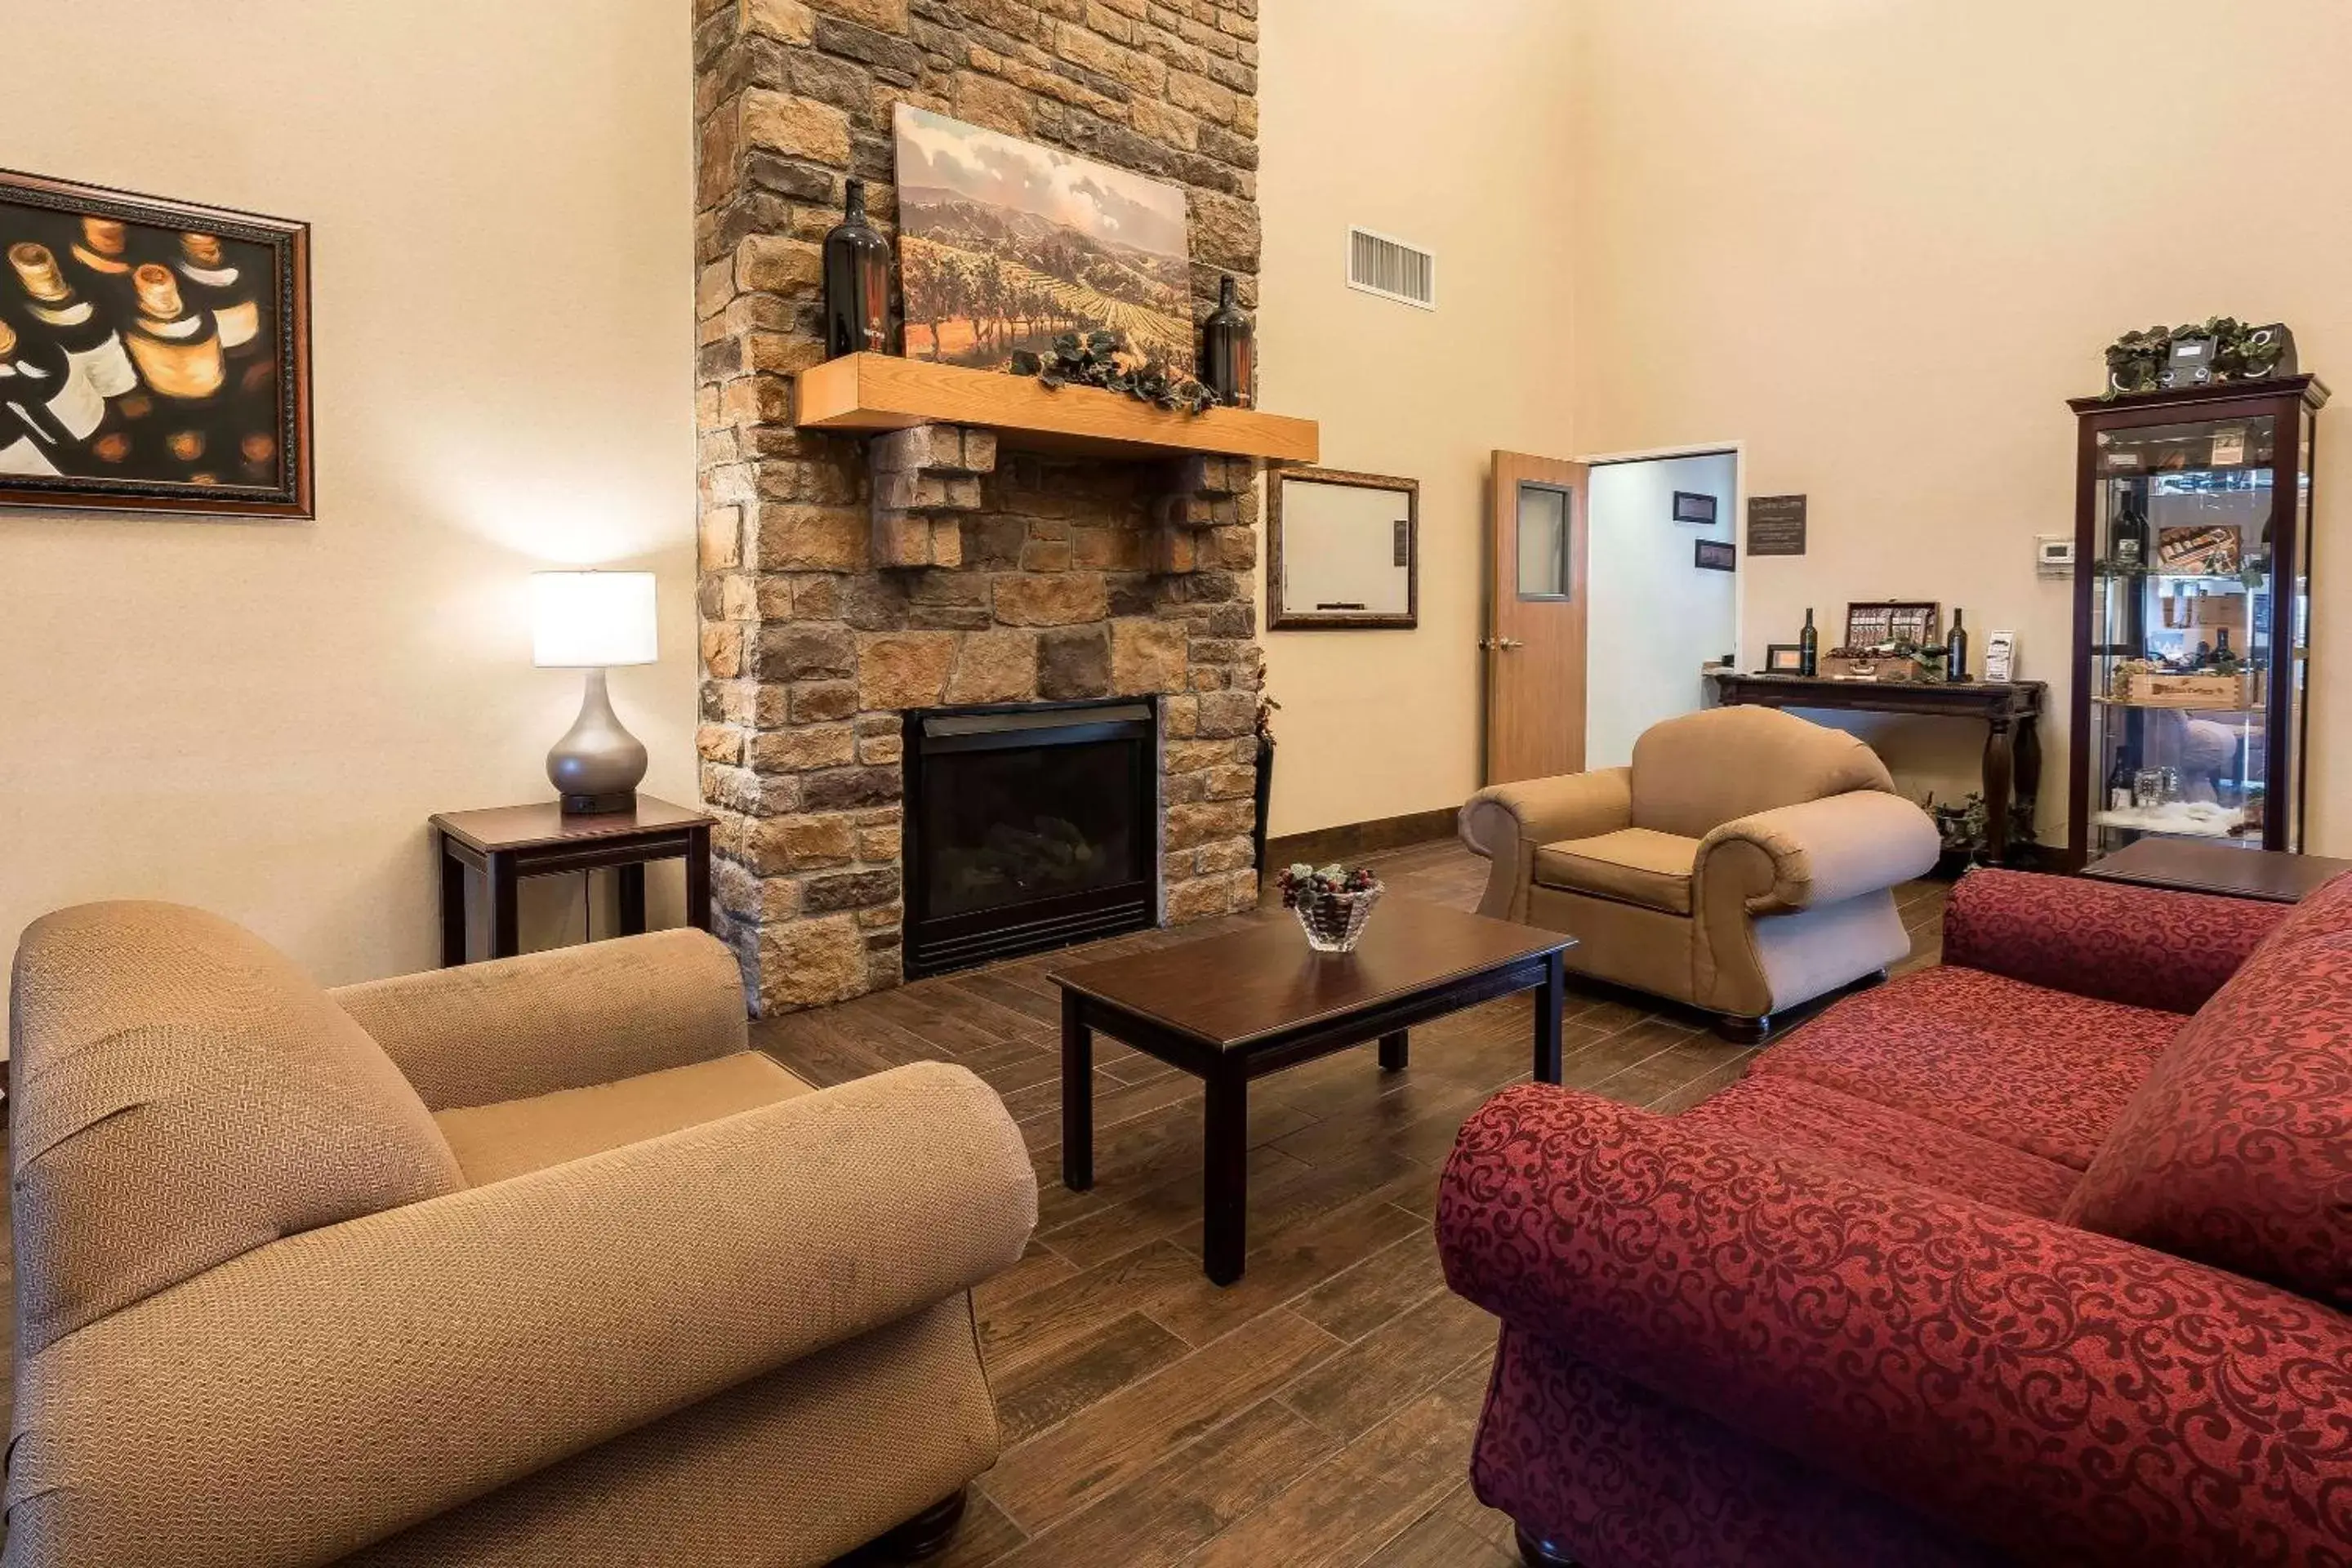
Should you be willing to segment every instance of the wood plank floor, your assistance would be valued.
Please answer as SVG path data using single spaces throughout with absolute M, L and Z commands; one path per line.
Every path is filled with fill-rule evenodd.
M 1060 1186 L 1057 967 L 1291 917 L 1272 907 L 1206 926 L 1144 933 L 910 986 L 755 1026 L 755 1041 L 801 1076 L 827 1085 L 921 1058 L 960 1061 L 995 1087 L 1020 1125 L 1040 1177 L 1040 1229 L 1019 1265 L 977 1292 L 982 1346 L 1004 1427 L 1005 1453 L 981 1483 L 946 1568 L 1511 1568 L 1511 1525 L 1469 1495 L 1466 1461 L 1496 1335 L 1494 1320 L 1444 1290 L 1432 1231 L 1438 1171 L 1464 1119 L 1499 1088 L 1526 1079 L 1530 998 L 1509 998 L 1415 1030 L 1411 1068 L 1383 1076 L 1369 1045 L 1253 1084 L 1246 1274 L 1223 1290 L 1201 1275 L 1199 1082 L 1113 1042 L 1097 1040 L 1096 1188 L 1077 1194 Z M 1702 1019 L 1613 995 L 1577 993 L 1565 1012 L 1566 1082 L 1667 1112 L 1734 1081 L 1754 1052 L 1716 1040 Z M 1448 841 L 1374 857 L 1392 896 L 1475 908 L 1486 865 Z M 1945 887 L 1917 882 L 1898 896 L 1916 946 L 1906 969 L 1937 962 Z M 887 1568 L 887 1560 L 861 1553 L 856 1568 Z

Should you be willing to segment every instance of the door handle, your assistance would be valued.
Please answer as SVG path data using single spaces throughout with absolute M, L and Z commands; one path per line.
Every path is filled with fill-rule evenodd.
M 1500 649 L 1507 650 L 1517 649 L 1525 647 L 1524 642 L 1520 639 L 1506 637 L 1497 640 L 1494 646 Z

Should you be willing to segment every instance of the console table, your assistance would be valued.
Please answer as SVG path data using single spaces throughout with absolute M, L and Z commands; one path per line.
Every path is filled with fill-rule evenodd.
M 486 883 L 489 919 L 489 958 L 514 957 L 520 951 L 518 894 L 520 879 L 610 867 L 618 872 L 621 934 L 640 934 L 646 930 L 645 865 L 651 860 L 683 858 L 687 867 L 686 918 L 691 926 L 710 930 L 710 816 L 641 794 L 628 812 L 567 816 L 556 802 L 435 815 L 429 819 L 439 848 L 443 967 L 463 964 L 467 957 L 465 879 L 470 870 Z
M 2039 791 L 2042 760 L 2038 726 L 2046 700 L 2046 684 L 2039 681 L 1932 683 L 1869 681 L 1787 675 L 1722 673 L 1714 675 L 1719 703 L 1979 720 L 1989 726 L 1982 763 L 1982 795 L 1987 806 L 1988 853 L 1995 865 L 2010 859 L 2009 816 L 2012 797 L 2031 814 Z

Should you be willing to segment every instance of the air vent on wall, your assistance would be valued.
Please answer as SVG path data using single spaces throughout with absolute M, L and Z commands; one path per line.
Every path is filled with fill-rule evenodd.
M 1434 254 L 1391 237 L 1364 229 L 1350 227 L 1348 279 L 1349 287 L 1419 308 L 1435 310 Z

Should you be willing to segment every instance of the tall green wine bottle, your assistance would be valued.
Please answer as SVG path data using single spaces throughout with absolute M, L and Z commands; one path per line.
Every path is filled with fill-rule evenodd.
M 1818 674 L 1818 647 L 1819 637 L 1815 626 L 1813 609 L 1808 607 L 1800 637 L 1800 675 L 1812 677 Z

